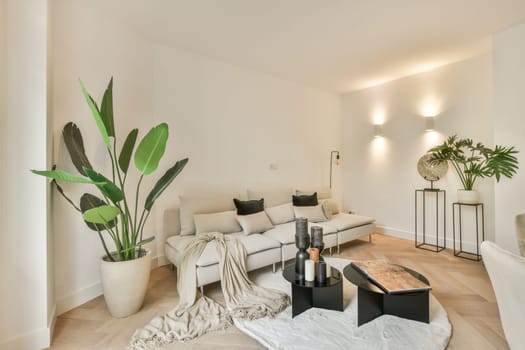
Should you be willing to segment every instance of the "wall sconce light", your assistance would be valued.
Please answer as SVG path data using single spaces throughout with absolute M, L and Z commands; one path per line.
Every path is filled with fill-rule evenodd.
M 340 156 L 339 151 L 331 151 L 330 156 L 330 188 L 332 188 L 332 175 L 333 163 L 334 153 L 336 156 L 335 163 L 337 166 L 340 165 Z
M 382 124 L 374 124 L 374 130 L 373 128 L 374 132 L 374 136 L 375 138 L 383 136 L 382 135 Z
M 434 131 L 435 127 L 435 117 L 433 116 L 427 116 L 423 119 L 425 119 L 425 131 Z

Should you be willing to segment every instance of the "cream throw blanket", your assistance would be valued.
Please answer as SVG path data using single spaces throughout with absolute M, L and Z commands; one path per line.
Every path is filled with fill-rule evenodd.
M 156 349 L 163 345 L 176 341 L 183 341 L 192 339 L 210 331 L 224 329 L 232 324 L 232 318 L 246 319 L 251 320 L 267 316 L 273 317 L 287 307 L 290 302 L 287 294 L 279 291 L 260 287 L 251 282 L 247 275 L 246 264 L 246 248 L 234 237 L 216 232 L 199 235 L 184 249 L 178 273 L 177 286 L 180 298 L 177 306 L 165 315 L 154 319 L 145 327 L 136 331 L 131 340 L 130 349 L 136 350 L 151 349 Z M 207 243 L 215 239 L 219 259 L 219 265 L 222 291 L 226 302 L 226 309 L 215 301 L 202 295 L 197 300 L 197 288 L 196 263 Z

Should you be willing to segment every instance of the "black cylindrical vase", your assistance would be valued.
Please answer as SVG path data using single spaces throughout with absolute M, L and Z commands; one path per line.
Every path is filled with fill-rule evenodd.
M 298 249 L 296 256 L 295 265 L 296 279 L 300 281 L 304 281 L 305 273 L 305 269 L 304 264 L 305 260 L 309 258 L 309 254 L 306 250 L 310 245 L 310 237 L 308 234 L 308 222 L 306 218 L 296 218 L 296 227 L 295 242 Z
M 311 229 L 311 247 L 319 249 L 319 252 L 320 260 L 324 260 L 321 255 L 324 249 L 323 234 L 323 228 L 320 226 L 312 226 Z
M 320 284 L 325 284 L 326 282 L 327 277 L 326 276 L 327 267 L 325 262 L 323 261 L 319 261 L 318 264 L 317 269 L 316 282 Z
M 309 253 L 305 250 L 299 250 L 296 254 L 295 266 L 296 276 L 296 280 L 300 281 L 304 281 L 305 279 L 305 261 L 310 258 L 309 257 Z

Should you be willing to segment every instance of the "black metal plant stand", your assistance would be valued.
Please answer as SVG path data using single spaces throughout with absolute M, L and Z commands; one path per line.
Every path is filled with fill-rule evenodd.
M 471 204 L 455 202 L 453 204 L 453 241 L 454 255 L 468 260 L 479 261 L 481 260 L 481 256 L 479 250 L 480 245 L 479 232 L 480 221 L 479 218 L 479 209 L 481 209 L 481 242 L 484 241 L 484 207 L 483 203 L 479 203 Z M 474 207 L 475 211 L 476 225 L 476 253 L 474 253 L 463 251 L 462 238 L 462 206 L 467 206 Z M 459 211 L 459 250 L 456 250 L 456 241 L 455 237 L 456 225 L 456 209 L 460 210 Z
M 415 247 L 435 252 L 439 252 L 446 248 L 446 191 L 432 188 L 428 188 L 424 189 L 415 189 Z M 435 194 L 436 210 L 436 215 L 435 220 L 436 224 L 435 237 L 436 237 L 435 244 L 427 242 L 426 233 L 426 202 L 428 194 Z M 422 241 L 418 241 L 418 193 L 422 193 L 422 218 L 423 222 L 422 233 Z M 440 194 L 442 194 L 443 200 L 443 226 L 442 230 L 443 240 L 443 245 L 439 246 L 439 200 Z

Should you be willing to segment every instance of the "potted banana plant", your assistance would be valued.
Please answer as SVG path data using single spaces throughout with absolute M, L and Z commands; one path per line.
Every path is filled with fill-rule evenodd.
M 90 229 L 97 232 L 105 252 L 100 262 L 102 283 L 105 299 L 109 312 L 115 317 L 125 317 L 137 312 L 142 306 L 148 283 L 151 265 L 151 251 L 143 247 L 153 240 L 155 236 L 144 237 L 144 228 L 156 200 L 167 188 L 187 164 L 188 158 L 176 161 L 157 181 L 142 204 L 138 205 L 142 179 L 156 171 L 164 154 L 169 133 L 167 123 L 162 123 L 152 128 L 141 140 L 135 150 L 139 129 L 130 130 L 118 153 L 113 111 L 113 79 L 111 79 L 105 91 L 99 107 L 80 81 L 81 89 L 93 116 L 108 153 L 108 157 L 111 165 L 111 176 L 107 176 L 94 169 L 87 157 L 81 132 L 77 125 L 70 121 L 64 126 L 62 134 L 71 159 L 80 176 L 54 168 L 50 170 L 32 170 L 33 173 L 50 178 L 60 194 L 79 212 Z M 78 205 L 66 195 L 59 181 L 95 185 L 103 198 L 88 193 L 83 194 Z M 134 191 L 125 191 L 132 158 L 136 169 L 140 175 Z M 115 251 L 110 251 L 107 244 L 108 239 L 114 243 Z
M 465 138 L 461 139 L 454 135 L 447 138 L 442 144 L 432 148 L 427 152 L 431 154 L 430 162 L 435 163 L 450 162 L 457 174 L 463 186 L 463 189 L 458 189 L 458 203 L 474 204 L 479 202 L 479 193 L 473 188 L 477 179 L 494 177 L 498 183 L 502 177 L 512 178 L 518 169 L 518 161 L 515 155 L 519 152 L 513 147 L 505 147 L 497 145 L 493 148 L 486 147 L 483 143 L 474 143 L 472 139 Z

